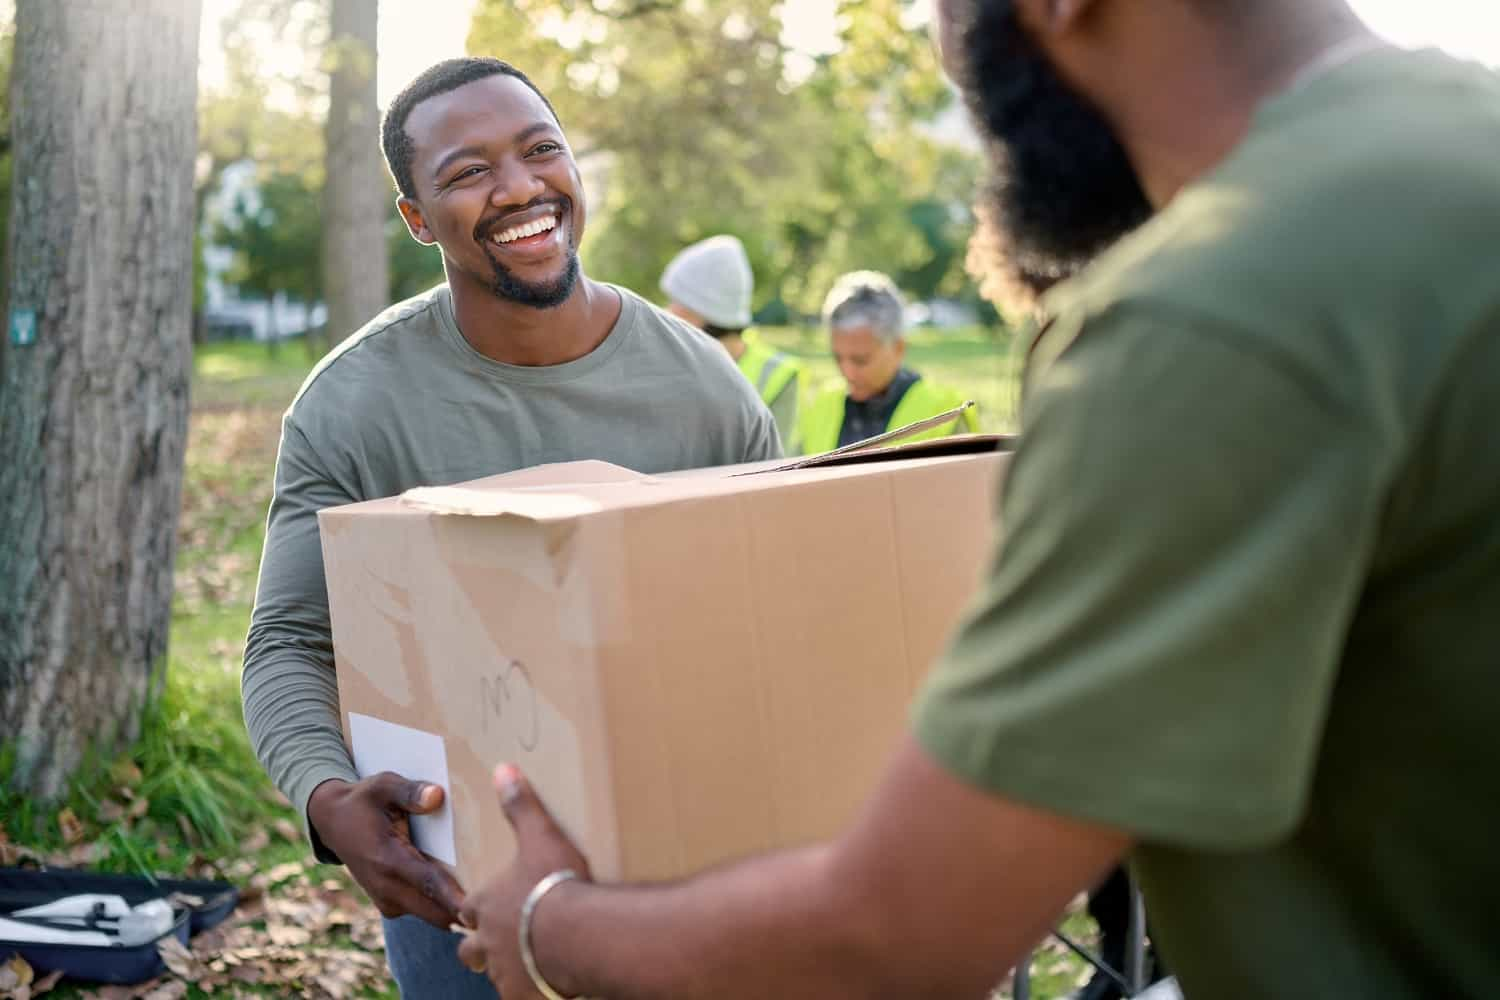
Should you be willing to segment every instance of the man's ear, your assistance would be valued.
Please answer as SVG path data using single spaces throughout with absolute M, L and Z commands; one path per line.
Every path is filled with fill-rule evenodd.
M 1024 20 L 1033 30 L 1053 35 L 1066 33 L 1074 29 L 1095 7 L 1097 0 L 1019 0 Z
M 418 242 L 424 245 L 430 246 L 437 242 L 427 226 L 422 211 L 415 201 L 404 196 L 397 198 L 396 205 L 412 237 Z

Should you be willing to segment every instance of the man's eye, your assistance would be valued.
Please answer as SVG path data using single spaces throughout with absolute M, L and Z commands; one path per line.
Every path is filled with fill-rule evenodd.
M 474 165 L 461 171 L 452 178 L 450 183 L 455 183 L 476 175 L 486 169 L 478 165 Z
M 549 141 L 539 144 L 531 150 L 533 155 L 541 155 L 560 151 L 562 147 L 557 143 Z

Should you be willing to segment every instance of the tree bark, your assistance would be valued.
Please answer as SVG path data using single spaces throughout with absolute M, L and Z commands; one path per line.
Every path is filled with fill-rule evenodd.
M 14 179 L 6 261 L 5 334 L 0 343 L 0 744 L 15 753 L 11 785 L 43 800 L 58 797 L 89 748 L 112 754 L 138 737 L 142 710 L 164 677 L 191 369 L 193 178 L 199 0 L 19 0 L 12 89 Z
M 394 188 L 384 166 L 379 144 L 379 118 L 376 95 L 377 0 L 331 0 L 330 63 L 330 104 L 325 130 L 325 166 L 322 262 L 324 297 L 328 312 L 328 343 L 333 346 L 389 305 L 389 275 L 385 231 L 392 212 Z

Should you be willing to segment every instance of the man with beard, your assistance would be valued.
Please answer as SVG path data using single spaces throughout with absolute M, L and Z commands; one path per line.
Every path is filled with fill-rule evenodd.
M 777 457 L 780 448 L 770 414 L 722 351 L 690 327 L 623 289 L 592 281 L 581 273 L 576 253 L 585 222 L 584 192 L 565 137 L 550 104 L 518 70 L 495 59 L 457 59 L 438 64 L 417 77 L 392 103 L 382 128 L 383 148 L 400 193 L 398 207 L 414 239 L 442 249 L 447 283 L 383 312 L 323 360 L 305 382 L 284 418 L 258 593 L 246 649 L 243 686 L 245 721 L 262 763 L 304 818 L 319 858 L 344 863 L 386 918 L 387 953 L 404 996 L 447 997 L 494 996 L 491 984 L 456 963 L 456 937 L 449 932 L 463 893 L 446 871 L 412 847 L 406 816 L 440 809 L 442 789 L 389 774 L 359 779 L 341 737 L 327 603 L 316 516 L 322 508 L 554 462 L 598 458 L 648 474 Z
M 518 999 L 548 992 L 617 997 L 977 997 L 1049 929 L 1069 900 L 1127 855 L 1144 884 L 1156 940 L 1189 998 L 1487 997 L 1500 979 L 1489 888 L 1500 880 L 1500 797 L 1492 794 L 1500 716 L 1500 287 L 1493 264 L 1500 224 L 1500 80 L 1475 65 L 1380 46 L 1340 0 L 943 0 L 947 61 L 995 148 L 997 213 L 1022 273 L 1041 278 L 1098 258 L 1045 296 L 1045 321 L 1029 340 L 1021 441 L 1005 483 L 1004 532 L 985 592 L 919 698 L 912 727 L 867 807 L 840 839 L 655 887 L 599 886 L 513 765 L 497 768 L 496 786 L 521 846 L 514 864 L 467 900 L 462 917 L 478 929 L 459 952 Z

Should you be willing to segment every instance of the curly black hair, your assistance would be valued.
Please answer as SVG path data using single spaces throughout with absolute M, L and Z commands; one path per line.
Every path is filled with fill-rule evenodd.
M 381 141 L 386 162 L 400 192 L 408 198 L 416 197 L 411 168 L 414 146 L 405 129 L 406 122 L 413 109 L 425 100 L 446 93 L 471 82 L 498 74 L 507 75 L 519 80 L 537 94 L 554 118 L 559 119 L 549 100 L 524 73 L 507 62 L 491 57 L 461 57 L 442 61 L 427 69 L 408 84 L 391 103 L 382 122 Z

